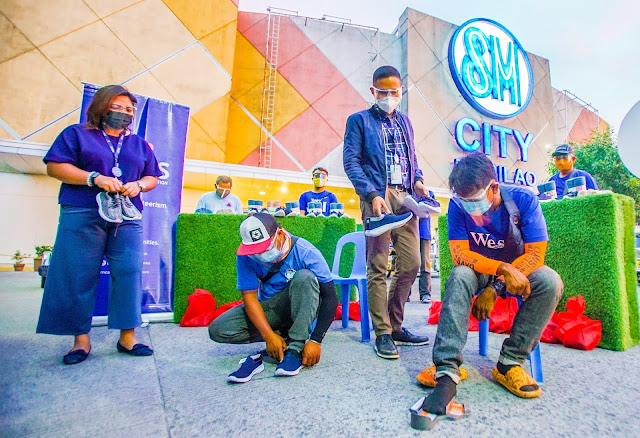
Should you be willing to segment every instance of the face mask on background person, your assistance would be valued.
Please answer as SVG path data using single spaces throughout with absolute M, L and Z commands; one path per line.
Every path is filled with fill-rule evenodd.
M 103 118 L 103 123 L 114 129 L 123 129 L 129 126 L 132 121 L 134 116 L 131 114 L 127 114 L 127 113 L 109 110 Z
M 390 114 L 397 108 L 401 101 L 402 97 L 400 96 L 385 96 L 377 99 L 376 103 L 381 110 L 388 114 Z
M 556 167 L 559 171 L 567 171 L 571 169 L 572 165 L 571 157 L 567 155 L 558 155 L 558 156 L 554 158 L 554 163 Z
M 217 194 L 219 198 L 223 199 L 224 198 L 229 194 L 231 189 L 222 187 L 216 184 L 216 194 Z

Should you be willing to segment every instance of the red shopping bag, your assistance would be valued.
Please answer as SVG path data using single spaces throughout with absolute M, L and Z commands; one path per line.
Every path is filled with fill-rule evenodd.
M 188 306 L 179 325 L 183 327 L 187 327 L 208 326 L 213 319 L 216 305 L 215 299 L 209 291 L 202 289 L 195 289 L 194 293 L 188 296 Z
M 361 321 L 360 310 L 360 302 L 349 302 L 348 319 L 355 321 Z M 342 320 L 342 305 L 338 304 L 336 311 L 336 314 L 334 320 Z
M 513 321 L 518 310 L 518 305 L 516 297 L 499 298 L 496 299 L 494 308 L 491 313 L 490 318 L 489 331 L 496 333 L 510 333 L 510 331 Z
M 549 342 L 562 343 L 565 347 L 587 350 L 591 350 L 595 348 L 601 340 L 602 332 L 602 325 L 600 321 L 591 319 L 584 315 L 585 305 L 584 296 L 580 295 L 579 296 L 570 298 L 566 304 L 567 311 L 563 312 L 555 313 L 545 329 L 540 341 Z
M 238 300 L 233 302 L 222 305 L 217 308 L 213 315 L 212 321 L 214 320 L 225 312 L 232 308 L 237 306 L 243 303 L 243 301 L 242 300 Z
M 432 301 L 431 305 L 429 309 L 429 316 L 427 322 L 427 324 L 433 325 L 437 325 L 439 321 L 440 309 L 441 311 L 442 305 L 442 301 Z
M 547 343 L 554 343 L 558 344 L 563 342 L 553 333 L 558 326 L 557 319 L 557 314 L 555 311 L 551 319 L 542 333 L 540 341 Z

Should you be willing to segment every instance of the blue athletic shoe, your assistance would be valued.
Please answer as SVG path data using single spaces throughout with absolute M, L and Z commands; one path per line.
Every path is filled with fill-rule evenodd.
M 411 212 L 400 215 L 382 215 L 378 217 L 369 217 L 365 219 L 364 231 L 366 236 L 373 237 L 379 236 L 385 232 L 402 226 L 408 222 L 413 216 Z
M 228 376 L 228 382 L 235 383 L 244 383 L 249 381 L 255 375 L 263 371 L 264 371 L 264 366 L 261 353 L 256 355 L 250 356 L 240 361 L 241 367 L 236 371 Z
M 285 354 L 284 358 L 276 368 L 274 375 L 277 376 L 293 376 L 297 375 L 302 367 L 302 357 L 301 353 L 294 350 L 288 349 Z

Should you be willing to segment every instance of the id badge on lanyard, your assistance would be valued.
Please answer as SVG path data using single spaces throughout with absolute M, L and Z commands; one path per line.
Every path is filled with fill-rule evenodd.
M 397 153 L 394 153 L 394 163 L 391 167 L 391 184 L 398 185 L 403 183 L 402 176 L 402 172 L 401 167 L 399 163 L 400 161 L 399 157 Z

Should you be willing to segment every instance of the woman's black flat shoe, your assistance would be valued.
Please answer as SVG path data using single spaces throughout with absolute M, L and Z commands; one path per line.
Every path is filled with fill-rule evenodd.
M 146 345 L 141 343 L 135 344 L 131 350 L 127 349 L 123 346 L 122 346 L 118 340 L 117 345 L 117 351 L 123 353 L 128 354 L 134 356 L 149 356 L 153 354 L 153 350 Z
M 88 352 L 82 349 L 78 349 L 68 352 L 63 358 L 63 363 L 67 365 L 76 364 L 82 362 L 88 358 L 90 351 Z

